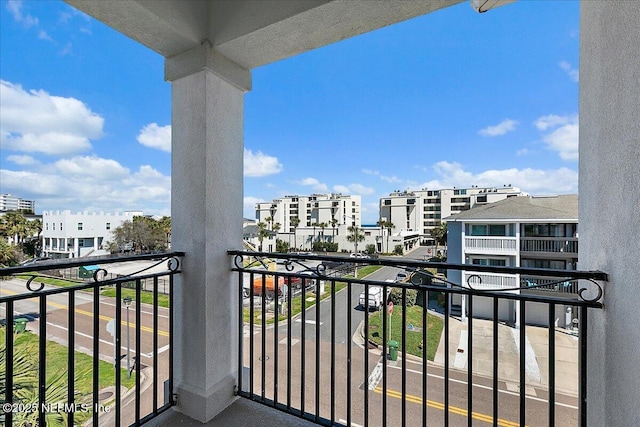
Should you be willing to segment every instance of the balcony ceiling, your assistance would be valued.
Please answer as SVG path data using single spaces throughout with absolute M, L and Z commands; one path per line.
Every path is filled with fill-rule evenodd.
M 218 52 L 245 68 L 250 69 L 298 54 L 309 50 L 418 16 L 458 3 L 463 0 L 380 1 L 358 0 L 128 0 L 64 0 L 69 4 L 144 45 L 165 57 L 169 57 L 188 50 L 208 40 Z

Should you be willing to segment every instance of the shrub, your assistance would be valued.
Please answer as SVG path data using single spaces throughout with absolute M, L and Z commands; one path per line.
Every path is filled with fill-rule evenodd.
M 402 306 L 402 288 L 394 288 L 391 292 L 389 298 L 393 303 L 395 305 Z M 413 289 L 406 289 L 406 307 L 410 307 L 416 305 L 417 295 L 417 290 Z
M 401 245 L 395 245 L 393 253 L 396 255 L 403 255 L 403 246 Z

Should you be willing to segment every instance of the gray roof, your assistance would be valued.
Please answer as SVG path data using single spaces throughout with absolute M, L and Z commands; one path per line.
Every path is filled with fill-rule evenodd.
M 496 202 L 474 207 L 472 209 L 455 214 L 443 219 L 443 221 L 461 221 L 494 220 L 578 220 L 578 194 L 571 195 L 541 196 L 524 196 L 512 197 Z

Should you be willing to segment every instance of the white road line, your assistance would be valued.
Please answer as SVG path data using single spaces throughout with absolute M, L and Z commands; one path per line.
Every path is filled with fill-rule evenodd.
M 310 324 L 315 325 L 316 323 L 316 321 L 314 320 L 305 320 L 306 325 L 307 324 Z M 301 318 L 294 321 L 300 323 L 302 322 Z M 324 322 L 320 322 L 320 325 L 324 324 L 322 323 Z
M 541 402 L 548 403 L 548 400 L 540 398 L 534 396 L 526 395 L 527 399 L 533 400 Z M 577 406 L 556 402 L 556 405 L 576 410 L 579 408 Z M 497 392 L 514 396 L 519 396 L 519 393 L 499 389 Z M 473 383 L 474 387 L 480 388 L 493 391 L 493 388 L 491 387 L 478 384 Z M 467 381 L 450 378 L 448 381 L 466 385 Z M 427 373 L 427 376 L 439 379 L 444 380 L 443 376 Z M 417 374 L 422 375 L 422 371 L 413 370 L 411 369 L 406 369 L 406 371 Z M 396 366 L 388 365 L 388 368 L 391 368 L 400 370 L 403 368 Z
M 93 340 L 93 336 L 77 331 L 75 331 L 75 334 Z M 67 328 L 47 321 L 47 325 L 55 327 L 62 329 L 66 331 L 69 329 Z M 169 349 L 169 345 L 166 345 L 158 349 L 158 354 L 161 354 Z M 114 345 L 113 341 L 109 341 L 101 339 L 98 339 L 101 343 L 112 346 Z M 153 351 L 148 353 L 141 353 L 142 356 L 149 358 L 153 358 Z M 124 345 L 120 348 L 126 351 L 127 349 Z

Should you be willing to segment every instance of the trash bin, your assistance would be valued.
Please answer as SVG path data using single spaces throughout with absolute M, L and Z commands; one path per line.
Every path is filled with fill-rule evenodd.
M 15 333 L 22 333 L 26 331 L 26 325 L 28 321 L 28 319 L 24 318 L 18 318 L 14 319 L 14 329 Z
M 398 351 L 399 345 L 398 341 L 393 340 L 389 340 L 387 344 L 388 344 L 389 351 L 389 359 L 393 361 L 397 361 L 398 355 Z

